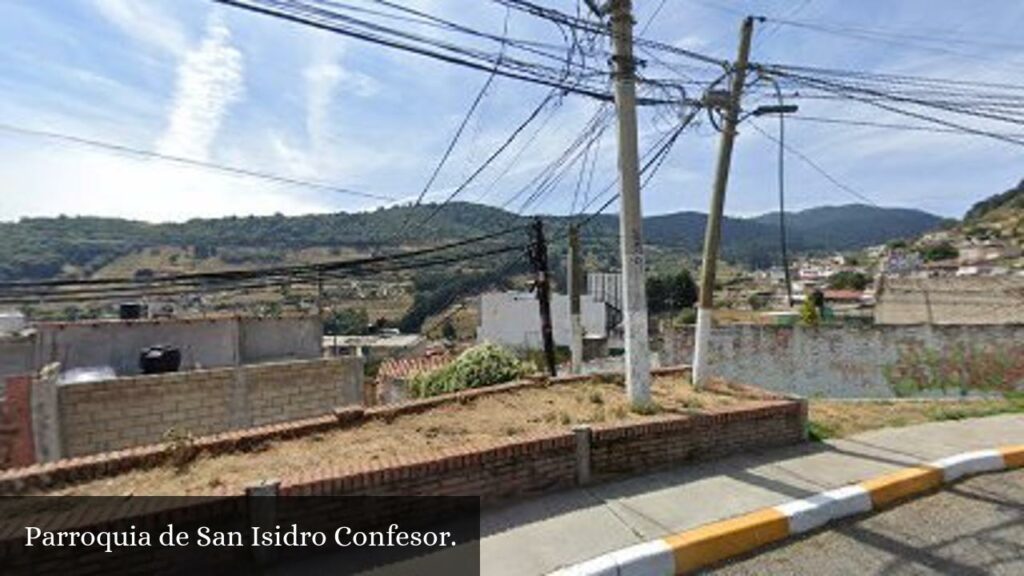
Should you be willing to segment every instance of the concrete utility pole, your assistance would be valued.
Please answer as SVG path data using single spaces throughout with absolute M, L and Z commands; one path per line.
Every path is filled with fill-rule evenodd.
M 692 378 L 695 387 L 701 387 L 707 380 L 707 358 L 712 320 L 713 296 L 721 231 L 721 223 L 735 137 L 737 132 L 743 87 L 745 82 L 753 27 L 753 17 L 746 17 L 742 25 L 738 55 L 734 67 L 728 101 L 725 110 L 725 119 L 720 141 L 719 155 L 706 230 L 698 308 Z
M 607 10 L 610 14 L 613 48 L 615 102 L 618 116 L 618 163 L 620 182 L 620 235 L 622 267 L 626 386 L 630 403 L 640 405 L 650 403 L 650 360 L 648 340 L 648 320 L 645 287 L 645 260 L 643 250 L 642 218 L 638 166 L 638 145 L 635 88 L 635 61 L 633 55 L 631 0 L 611 0 Z
M 571 336 L 570 348 L 571 356 L 571 370 L 573 374 L 581 373 L 583 358 L 583 330 L 581 318 L 581 295 L 583 287 L 582 255 L 580 251 L 579 236 L 579 231 L 576 225 L 570 225 L 569 232 L 569 248 L 567 262 L 567 279 L 570 308 Z

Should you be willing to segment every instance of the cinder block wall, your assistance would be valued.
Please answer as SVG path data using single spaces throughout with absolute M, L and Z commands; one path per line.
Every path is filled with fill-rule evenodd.
M 169 429 L 198 436 L 326 414 L 336 407 L 361 403 L 363 396 L 362 361 L 357 358 L 334 358 L 308 361 L 273 363 L 166 374 L 121 378 L 105 381 L 60 386 L 58 392 L 62 457 L 71 457 L 161 442 Z
M 139 354 L 143 348 L 155 345 L 173 345 L 181 351 L 181 370 L 206 369 L 274 361 L 314 359 L 322 356 L 322 326 L 319 318 L 308 316 L 287 316 L 279 318 L 262 318 L 220 316 L 208 318 L 147 319 L 126 321 L 112 320 L 39 324 L 31 348 L 20 347 L 10 353 L 21 353 L 21 362 L 37 369 L 48 363 L 59 362 L 63 370 L 108 366 L 121 376 L 140 375 Z M 0 343 L 0 361 L 5 348 Z
M 796 326 L 729 325 L 714 328 L 711 333 L 709 364 L 713 374 L 732 380 L 756 385 L 773 391 L 811 396 L 842 397 L 892 397 L 898 395 L 939 395 L 944 385 L 949 394 L 958 394 L 962 383 L 972 389 L 1014 386 L 1024 390 L 1024 325 L 896 326 L 832 326 L 810 327 Z M 666 325 L 663 329 L 662 361 L 670 365 L 691 363 L 694 328 L 670 329 Z

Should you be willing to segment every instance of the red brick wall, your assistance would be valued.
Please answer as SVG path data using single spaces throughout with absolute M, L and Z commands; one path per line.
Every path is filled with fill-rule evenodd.
M 618 474 L 635 473 L 678 464 L 795 443 L 803 441 L 806 416 L 803 403 L 786 400 L 763 401 L 760 407 L 737 410 L 725 410 L 709 414 L 697 414 L 689 417 L 669 416 L 638 424 L 617 424 L 595 427 L 591 441 L 591 471 L 597 479 Z
M 386 462 L 371 470 L 315 470 L 302 477 L 282 483 L 281 493 L 285 495 L 335 495 L 358 494 L 393 495 L 478 495 L 487 503 L 538 494 L 572 486 L 575 481 L 575 441 L 572 433 L 519 439 L 502 445 L 485 447 L 469 446 L 458 450 L 442 451 L 421 458 Z
M 6 378 L 5 400 L 0 405 L 0 469 L 27 466 L 35 462 L 35 453 L 32 428 L 30 398 L 31 376 L 15 376 Z

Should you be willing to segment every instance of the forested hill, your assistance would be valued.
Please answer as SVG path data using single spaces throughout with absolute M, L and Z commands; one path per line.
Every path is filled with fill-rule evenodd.
M 992 196 L 973 205 L 963 218 L 967 222 L 982 220 L 990 217 L 994 214 L 1010 212 L 1024 212 L 1024 180 L 1023 178 L 1017 186 L 1003 193 Z
M 298 216 L 232 217 L 157 224 L 118 219 L 89 217 L 27 218 L 15 223 L 0 223 L 0 278 L 9 280 L 58 276 L 69 267 L 88 273 L 118 257 L 143 248 L 159 246 L 193 247 L 199 254 L 233 247 L 285 251 L 317 246 L 374 249 L 460 239 L 524 223 L 527 219 L 493 207 L 466 203 L 453 203 L 436 214 L 425 227 L 418 224 L 434 211 L 434 205 L 380 209 L 369 212 Z M 900 237 L 913 237 L 942 223 L 939 217 L 920 211 L 852 205 L 813 209 L 788 215 L 790 246 L 794 251 L 855 249 Z M 753 265 L 770 264 L 778 250 L 777 214 L 748 219 L 726 218 L 723 228 L 723 253 L 727 259 Z M 698 253 L 703 240 L 706 216 L 692 211 L 645 218 L 645 233 L 648 243 Z M 614 214 L 596 217 L 583 234 L 606 238 L 617 233 L 618 219 Z M 565 217 L 544 218 L 556 227 L 565 225 Z

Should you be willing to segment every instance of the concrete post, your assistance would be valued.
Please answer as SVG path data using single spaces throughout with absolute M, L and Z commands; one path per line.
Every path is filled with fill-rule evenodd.
M 695 387 L 703 386 L 709 376 L 707 368 L 708 349 L 712 319 L 713 295 L 721 231 L 721 225 L 732 154 L 739 118 L 742 92 L 746 77 L 754 19 L 748 16 L 743 22 L 737 60 L 734 66 L 728 104 L 725 113 L 725 120 L 720 141 L 720 148 L 710 209 L 708 215 L 703 256 L 693 363 L 692 380 Z
M 270 479 L 257 484 L 251 485 L 245 488 L 247 512 L 250 526 L 256 526 L 271 531 L 277 522 L 277 498 L 280 486 L 280 480 Z M 276 548 L 270 547 L 253 547 L 253 556 L 258 565 L 272 562 L 276 556 Z
M 635 62 L 633 55 L 631 0 L 612 0 L 609 9 L 612 29 L 615 101 L 618 117 L 618 163 L 620 182 L 620 244 L 622 269 L 626 388 L 631 404 L 643 405 L 650 403 L 650 355 L 648 341 L 648 321 L 645 288 L 645 261 L 643 249 L 642 216 L 640 196 L 635 90 Z
M 44 367 L 32 381 L 30 397 L 33 442 L 35 447 L 36 459 L 40 463 L 56 461 L 62 458 L 63 451 L 57 382 L 60 371 L 60 365 L 55 362 Z
M 591 451 L 592 429 L 587 424 L 573 427 L 573 432 L 575 437 L 576 457 L 576 480 L 578 485 L 585 485 L 590 483 L 592 475 L 591 470 Z
M 571 224 L 569 231 L 569 249 L 567 261 L 568 273 L 567 273 L 570 308 L 571 339 L 570 343 L 571 361 L 571 373 L 580 374 L 582 370 L 583 356 L 583 330 L 581 316 L 581 293 L 583 289 L 582 258 L 580 251 L 578 228 Z

